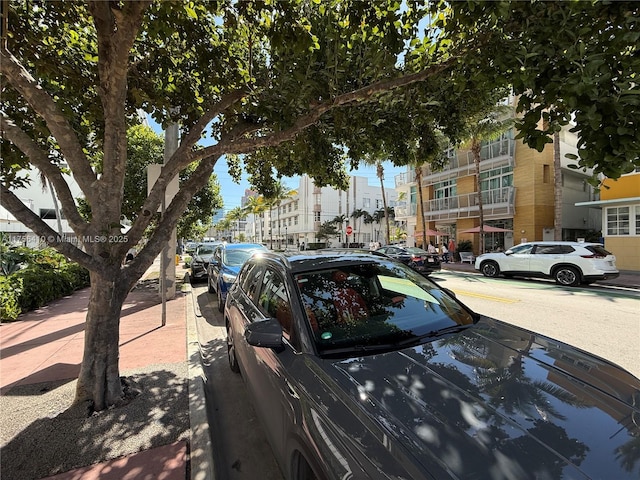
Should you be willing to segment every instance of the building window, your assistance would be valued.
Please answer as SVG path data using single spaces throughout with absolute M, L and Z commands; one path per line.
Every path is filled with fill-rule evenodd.
M 314 221 L 316 222 L 320 222 L 321 220 L 321 216 L 320 212 L 314 212 Z
M 629 205 L 624 207 L 610 207 L 606 209 L 607 235 L 611 236 L 630 235 L 630 209 Z M 636 232 L 638 231 L 637 224 L 636 226 Z M 637 211 L 636 213 L 636 221 L 637 219 Z
M 544 164 L 543 167 L 543 183 L 550 183 L 551 179 L 550 169 L 550 165 L 546 164 Z
M 43 219 L 49 219 L 47 220 L 55 219 L 57 218 L 55 209 L 40 209 L 40 218 Z M 64 215 L 60 215 L 62 216 L 60 217 L 64 219 Z
M 369 198 L 363 198 L 363 208 L 370 208 L 371 204 L 371 199 Z
M 297 214 L 294 218 L 294 225 L 298 225 L 298 216 Z

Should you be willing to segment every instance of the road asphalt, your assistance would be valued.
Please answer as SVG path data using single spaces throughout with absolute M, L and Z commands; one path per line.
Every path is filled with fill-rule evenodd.
M 128 296 L 122 311 L 120 331 L 120 372 L 140 394 L 129 406 L 110 410 L 90 417 L 78 413 L 71 404 L 82 357 L 84 328 L 89 289 L 84 289 L 32 312 L 21 315 L 17 321 L 0 324 L 0 421 L 1 470 L 3 478 L 63 480 L 124 479 L 209 480 L 215 479 L 210 431 L 206 415 L 203 375 L 193 299 L 187 273 L 181 263 L 176 274 L 182 289 L 166 305 L 166 325 L 161 325 L 162 307 L 157 291 L 158 264 L 154 264 Z M 640 272 L 622 272 L 620 277 L 599 284 L 640 290 Z M 443 270 L 475 272 L 473 265 L 458 263 L 442 264 Z M 83 436 L 79 431 L 86 428 L 88 433 Z

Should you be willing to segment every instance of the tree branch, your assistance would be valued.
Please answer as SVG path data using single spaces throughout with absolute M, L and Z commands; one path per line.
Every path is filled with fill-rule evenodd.
M 93 201 L 93 185 L 97 178 L 90 165 L 76 134 L 51 96 L 39 85 L 33 77 L 7 49 L 0 49 L 0 72 L 8 79 L 10 84 L 22 95 L 36 113 L 45 120 L 50 131 L 57 141 L 66 160 L 74 173 L 74 177 L 89 201 Z
M 54 246 L 57 250 L 86 268 L 90 270 L 98 268 L 91 256 L 87 254 L 70 242 L 70 238 L 61 237 L 59 233 L 54 230 L 50 227 L 32 211 L 11 191 L 5 185 L 0 185 L 0 204 L 9 211 L 22 223 L 36 234 L 46 241 L 49 245 Z M 80 241 L 80 237 L 76 240 Z
M 4 112 L 0 112 L 0 136 L 10 141 L 25 154 L 33 165 L 43 172 L 52 184 L 62 205 L 63 211 L 72 228 L 79 235 L 85 235 L 87 226 L 83 218 L 79 214 L 73 197 L 70 190 L 67 182 L 65 181 L 59 168 L 51 162 L 45 152 L 21 129 L 15 125 L 12 120 L 5 116 Z
M 261 129 L 261 136 L 247 136 L 247 134 L 258 129 L 249 129 L 245 132 L 233 132 L 218 143 L 209 147 L 191 153 L 190 160 L 193 161 L 211 156 L 215 157 L 224 154 L 245 154 L 253 152 L 260 148 L 275 146 L 293 139 L 298 134 L 316 123 L 323 115 L 331 110 L 356 104 L 374 101 L 378 95 L 400 88 L 424 81 L 432 76 L 440 73 L 458 62 L 457 57 L 419 72 L 400 77 L 382 80 L 357 90 L 340 95 L 331 100 L 316 105 L 304 115 L 300 116 L 288 129 L 276 132 L 266 133 Z

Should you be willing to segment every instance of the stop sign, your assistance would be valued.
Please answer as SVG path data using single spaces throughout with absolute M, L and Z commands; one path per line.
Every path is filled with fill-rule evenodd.
M 351 226 L 347 226 L 346 230 L 346 234 L 349 235 L 351 235 L 353 232 L 353 230 Z

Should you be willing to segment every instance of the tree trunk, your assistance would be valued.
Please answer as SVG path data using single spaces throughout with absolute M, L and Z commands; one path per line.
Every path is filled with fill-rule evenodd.
M 91 284 L 91 290 L 85 326 L 84 353 L 76 390 L 76 395 L 74 403 L 91 402 L 93 410 L 99 411 L 111 406 L 118 406 L 124 401 L 119 369 L 119 328 L 121 309 L 128 292 L 129 282 L 124 281 L 117 273 L 113 276 L 96 274 L 92 272 L 90 276 Z
M 478 255 L 484 253 L 484 219 L 483 206 L 480 171 L 481 154 L 480 156 L 481 144 L 478 140 L 472 142 L 471 150 L 473 155 L 475 167 L 477 193 L 478 197 L 479 219 L 480 225 Z
M 390 234 L 389 213 L 388 215 L 386 196 L 384 186 L 384 178 L 383 167 L 382 163 L 378 163 L 377 168 L 377 174 L 380 180 L 381 186 L 381 190 L 385 217 L 386 229 L 386 234 L 385 238 L 386 240 L 386 244 L 390 244 Z
M 425 222 L 424 211 L 423 199 L 422 184 L 422 167 L 417 167 L 415 172 L 416 174 L 416 179 L 418 186 L 418 211 L 423 229 L 422 232 L 422 248 L 426 250 L 428 246 L 427 241 L 427 236 L 426 234 L 427 226 Z
M 563 199 L 562 192 L 562 177 L 560 151 L 560 140 L 559 133 L 555 132 L 553 137 L 554 159 L 554 241 L 562 241 L 562 203 Z

